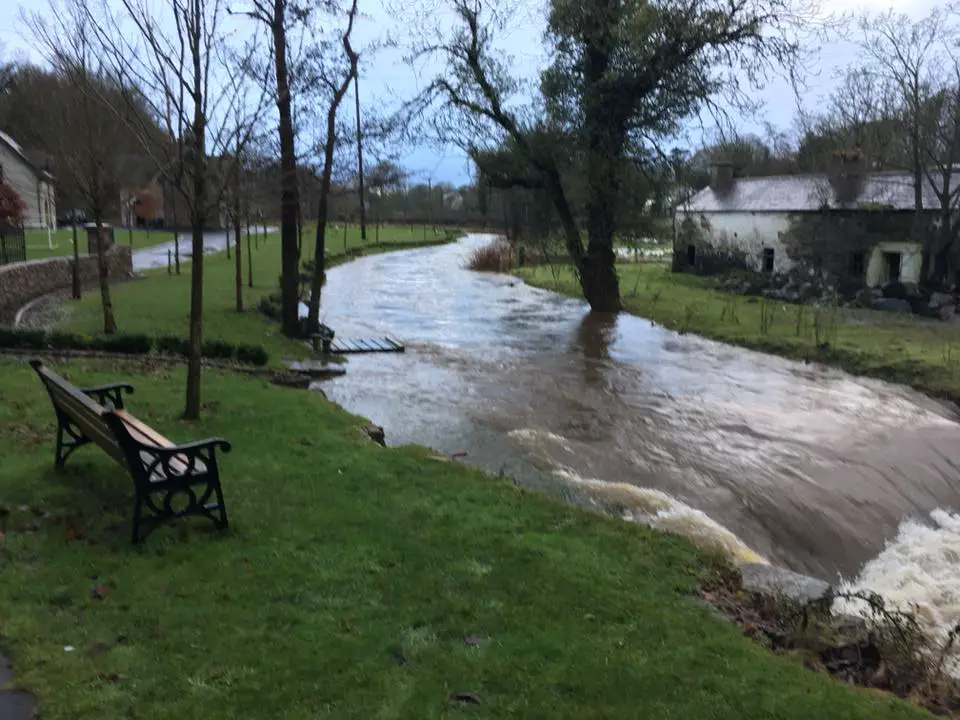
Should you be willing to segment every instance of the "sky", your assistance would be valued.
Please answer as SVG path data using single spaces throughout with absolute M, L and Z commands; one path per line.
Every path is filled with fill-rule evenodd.
M 366 62 L 359 86 L 362 107 L 380 108 L 393 105 L 400 99 L 413 97 L 429 80 L 438 68 L 425 68 L 418 74 L 405 65 L 400 50 L 382 50 Z M 401 156 L 400 161 L 410 174 L 411 182 L 446 182 L 462 185 L 470 180 L 470 166 L 466 158 L 455 148 L 418 147 Z M 804 107 L 817 109 L 837 85 L 836 74 L 856 60 L 856 49 L 848 43 L 836 41 L 819 46 L 801 102 Z M 516 75 L 533 78 L 542 57 L 541 40 L 543 25 L 533 12 L 529 17 L 517 16 L 499 42 L 502 51 L 510 60 L 510 66 Z M 3 60 L 24 59 L 42 64 L 42 59 L 20 19 L 21 8 L 40 12 L 48 11 L 47 0 L 0 0 L 0 56 Z M 774 80 L 755 95 L 764 104 L 758 118 L 744 121 L 740 131 L 762 134 L 765 122 L 780 130 L 788 131 L 795 126 L 798 105 L 792 89 L 785 80 Z M 387 5 L 390 0 L 360 0 L 361 10 L 366 17 L 358 24 L 356 35 L 361 44 L 383 37 L 387 32 L 401 40 L 418 29 L 416 22 L 409 21 L 407 26 L 394 20 Z M 824 10 L 835 13 L 864 10 L 882 11 L 890 8 L 918 18 L 934 6 L 934 0 L 821 0 Z M 701 130 L 696 129 L 676 144 L 694 149 L 705 141 Z

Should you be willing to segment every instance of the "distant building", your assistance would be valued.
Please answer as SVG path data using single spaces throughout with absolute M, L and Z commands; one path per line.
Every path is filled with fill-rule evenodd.
M 916 283 L 920 278 L 922 246 L 911 233 L 915 216 L 913 176 L 900 172 L 876 172 L 733 178 L 732 167 L 722 162 L 713 165 L 710 185 L 677 206 L 674 269 L 699 269 L 722 256 L 762 272 L 785 273 L 805 265 L 837 275 L 861 280 L 871 288 L 891 282 Z M 932 186 L 923 187 L 925 232 L 936 232 L 940 203 Z
M 56 204 L 53 177 L 46 169 L 36 166 L 27 156 L 19 144 L 4 132 L 0 131 L 0 178 L 17 192 L 26 205 L 24 226 L 28 228 L 37 228 L 56 227 Z

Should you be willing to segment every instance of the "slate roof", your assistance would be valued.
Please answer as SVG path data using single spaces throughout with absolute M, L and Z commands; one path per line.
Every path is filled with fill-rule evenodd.
M 11 136 L 0 130 L 0 143 L 5 145 L 16 155 L 23 161 L 25 165 L 39 177 L 49 175 L 37 167 L 26 154 L 23 149 Z
M 911 174 L 900 172 L 877 172 L 866 175 L 860 194 L 853 202 L 838 203 L 826 174 L 736 178 L 729 192 L 719 193 L 708 187 L 697 193 L 686 207 L 682 206 L 677 209 L 682 212 L 710 213 L 733 212 L 807 212 L 820 210 L 826 201 L 833 209 L 857 209 L 864 205 L 879 205 L 900 210 L 910 210 L 914 208 L 913 180 Z M 932 186 L 924 181 L 924 208 L 937 208 L 940 204 Z

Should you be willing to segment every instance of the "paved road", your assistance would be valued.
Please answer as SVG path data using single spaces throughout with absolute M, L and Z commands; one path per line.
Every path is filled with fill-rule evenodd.
M 166 267 L 168 260 L 168 251 L 173 254 L 174 248 L 174 241 L 169 242 L 135 251 L 132 258 L 133 270 L 138 271 Z M 205 234 L 204 241 L 204 255 L 222 251 L 226 248 L 227 235 L 223 232 L 210 232 Z M 179 234 L 180 240 L 180 256 L 181 260 L 189 259 L 192 255 L 190 234 L 182 232 Z M 268 232 L 272 233 L 277 231 L 277 228 L 269 227 Z

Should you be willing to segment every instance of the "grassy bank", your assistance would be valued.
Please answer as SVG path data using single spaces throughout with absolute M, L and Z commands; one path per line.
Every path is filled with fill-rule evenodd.
M 73 255 L 73 234 L 70 228 L 54 230 L 49 239 L 46 229 L 29 229 L 25 234 L 27 260 L 36 260 L 69 255 Z M 172 241 L 172 232 L 157 230 L 132 230 L 132 246 L 135 250 Z M 115 232 L 114 240 L 118 245 L 131 246 L 131 235 L 128 230 L 117 228 Z M 79 228 L 78 233 L 81 255 L 87 252 L 87 234 L 85 229 Z M 51 239 L 54 248 L 48 247 Z
M 855 373 L 906 384 L 931 394 L 960 402 L 960 321 L 943 322 L 907 315 L 843 308 L 816 308 L 734 295 L 715 289 L 709 279 L 687 274 L 672 274 L 667 266 L 656 264 L 618 265 L 624 306 L 629 311 L 670 328 L 792 358 L 815 360 Z M 517 269 L 516 274 L 530 284 L 574 296 L 582 296 L 571 267 L 542 267 Z
M 0 502 L 10 509 L 0 561 L 0 641 L 15 663 L 18 685 L 37 693 L 46 720 L 100 718 L 441 718 L 831 718 L 880 720 L 926 716 L 891 697 L 851 689 L 762 649 L 688 597 L 704 572 L 702 557 L 684 541 L 563 505 L 453 463 L 435 462 L 418 448 L 379 449 L 356 430 L 362 422 L 314 394 L 281 389 L 256 379 L 206 371 L 203 423 L 189 426 L 176 421 L 182 402 L 182 372 L 78 361 L 54 367 L 82 385 L 129 379 L 136 387 L 131 409 L 176 441 L 223 435 L 235 446 L 221 465 L 232 528 L 224 537 L 205 532 L 201 522 L 160 529 L 138 550 L 127 545 L 131 490 L 129 479 L 98 450 L 86 447 L 71 458 L 66 473 L 53 472 L 52 410 L 38 380 L 25 364 L 0 359 Z M 481 704 L 451 700 L 451 693 L 474 693 Z
M 307 352 L 303 344 L 283 338 L 278 326 L 256 313 L 256 305 L 263 296 L 276 291 L 280 272 L 280 246 L 278 234 L 271 234 L 265 242 L 261 236 L 251 254 L 253 287 L 248 286 L 248 261 L 245 244 L 242 252 L 244 313 L 235 312 L 235 260 L 227 257 L 225 252 L 206 256 L 204 268 L 205 276 L 205 340 L 219 340 L 235 344 L 264 345 L 270 350 L 272 359 L 301 357 Z M 187 337 L 188 333 L 190 266 L 184 262 L 181 275 L 168 275 L 166 268 L 148 271 L 146 280 L 117 285 L 112 290 L 112 299 L 120 332 Z M 370 234 L 366 243 L 362 242 L 358 226 L 348 226 L 345 246 L 342 228 L 332 229 L 331 233 L 338 241 L 328 245 L 327 262 L 330 267 L 357 256 L 423 245 L 422 233 L 410 233 L 407 227 L 386 227 L 381 229 L 381 243 L 377 245 Z M 102 329 L 102 322 L 99 295 L 91 291 L 79 303 L 71 303 L 59 329 L 95 335 Z M 304 261 L 313 257 L 312 229 L 305 228 L 303 249 Z M 447 235 L 428 232 L 427 244 L 444 242 Z

